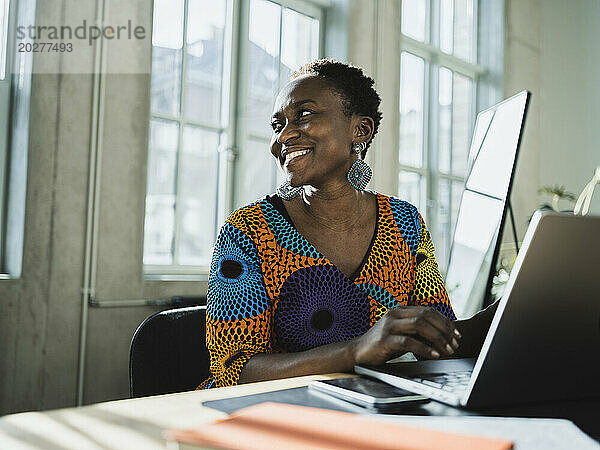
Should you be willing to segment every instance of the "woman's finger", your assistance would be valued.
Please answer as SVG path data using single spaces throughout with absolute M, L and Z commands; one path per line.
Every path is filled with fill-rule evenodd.
M 458 348 L 458 340 L 460 336 L 453 322 L 448 319 L 434 308 L 430 307 L 399 307 L 394 309 L 393 317 L 400 318 L 422 317 L 435 327 L 444 335 L 445 339 L 454 349 Z
M 416 335 L 425 339 L 442 355 L 449 356 L 453 354 L 455 350 L 452 344 L 452 337 L 450 339 L 437 328 L 430 323 L 425 317 L 420 315 L 402 319 L 394 319 L 389 326 L 389 330 L 391 334 L 399 335 L 403 334 Z
M 430 323 L 436 327 L 442 332 L 447 334 L 453 338 L 461 337 L 457 330 L 453 322 L 436 309 L 429 306 L 429 307 L 424 308 L 423 315 Z
M 412 354 L 417 354 L 426 358 L 439 358 L 440 354 L 437 350 L 411 337 L 404 335 L 394 335 L 390 334 L 387 338 L 387 343 L 398 355 L 407 351 L 414 353 Z

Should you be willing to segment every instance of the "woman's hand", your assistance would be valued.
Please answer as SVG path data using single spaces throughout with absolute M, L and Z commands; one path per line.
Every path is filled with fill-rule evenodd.
M 353 351 L 356 364 L 366 364 L 379 365 L 408 351 L 426 358 L 450 357 L 456 351 L 461 334 L 452 322 L 432 307 L 397 307 L 387 311 L 381 319 L 363 335 L 353 340 L 354 347 Z

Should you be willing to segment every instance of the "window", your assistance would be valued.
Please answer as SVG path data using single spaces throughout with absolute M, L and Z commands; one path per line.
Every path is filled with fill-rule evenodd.
M 10 49 L 8 37 L 9 35 L 9 14 L 12 13 L 9 0 L 0 0 L 0 265 L 4 266 L 4 241 L 5 233 L 4 226 L 6 209 L 4 205 L 5 193 L 8 184 L 7 175 L 8 155 L 9 143 L 8 139 L 9 133 L 10 102 L 11 90 Z M 6 271 L 5 267 L 0 267 L 0 273 Z
M 399 196 L 416 205 L 424 216 L 435 242 L 438 263 L 444 273 L 467 168 L 470 139 L 476 111 L 478 83 L 487 70 L 477 63 L 478 37 L 478 0 L 403 0 L 401 10 L 400 113 L 399 165 L 398 182 Z
M 29 128 L 29 109 L 31 93 L 31 81 L 33 53 L 17 52 L 15 43 L 16 27 L 34 23 L 35 13 L 35 2 L 31 0 L 0 0 L 0 183 L 0 279 L 9 278 L 19 278 L 22 272 L 27 174 L 27 163 Z M 19 42 L 31 42 L 27 38 Z
M 151 114 L 150 120 L 144 249 L 144 266 L 146 275 L 195 274 L 207 272 L 217 231 L 225 216 L 235 208 L 274 190 L 278 180 L 278 173 L 268 149 L 270 135 L 269 122 L 274 97 L 294 69 L 302 64 L 318 57 L 320 52 L 322 10 L 310 3 L 293 0 L 270 1 L 264 0 L 154 0 L 152 47 Z
M 315 18 L 264 0 L 250 0 L 250 18 L 264 18 L 260 20 L 250 20 L 249 27 L 248 67 L 244 143 L 245 154 L 240 160 L 240 183 L 236 200 L 237 205 L 246 204 L 273 190 L 280 181 L 281 173 L 268 149 L 272 130 L 270 126 L 270 120 L 274 98 L 278 92 L 289 80 L 291 72 L 303 64 L 317 58 L 319 54 L 319 20 Z

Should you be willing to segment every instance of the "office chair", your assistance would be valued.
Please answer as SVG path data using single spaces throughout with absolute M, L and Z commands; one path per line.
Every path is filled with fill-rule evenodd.
M 206 306 L 195 306 L 162 311 L 151 315 L 140 324 L 133 336 L 130 349 L 129 367 L 130 379 L 130 394 L 132 398 L 153 395 L 193 390 L 205 379 L 209 376 L 209 354 L 205 344 L 206 322 Z

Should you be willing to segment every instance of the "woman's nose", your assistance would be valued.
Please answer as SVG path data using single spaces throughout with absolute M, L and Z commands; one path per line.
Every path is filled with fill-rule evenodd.
M 300 132 L 297 127 L 292 124 L 291 122 L 287 122 L 286 124 L 279 133 L 277 137 L 277 142 L 280 144 L 285 144 L 291 140 L 300 136 Z

